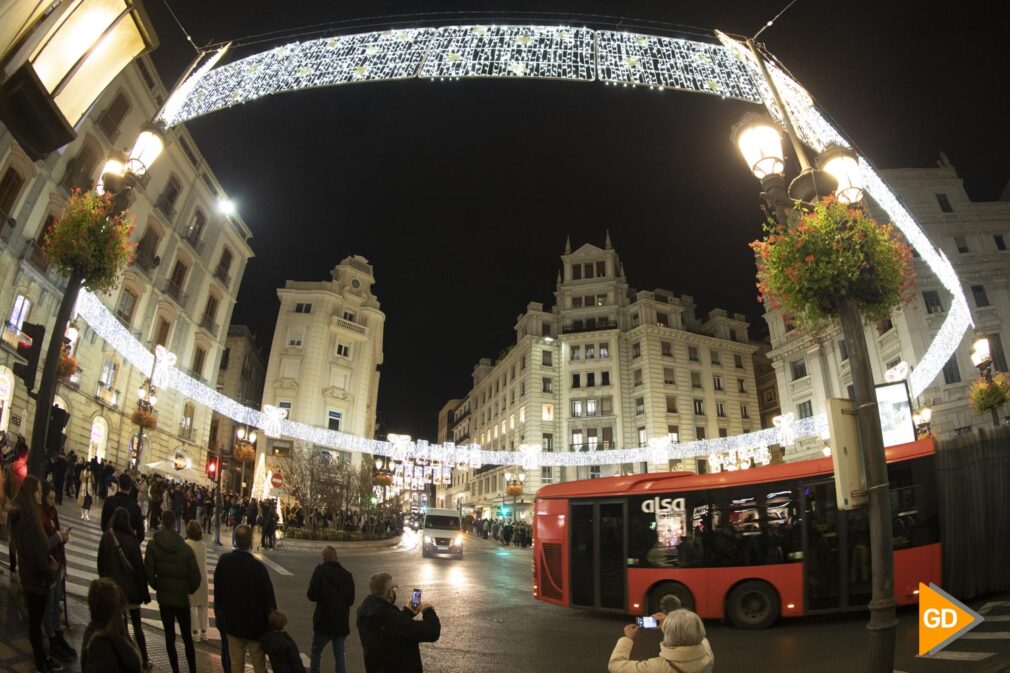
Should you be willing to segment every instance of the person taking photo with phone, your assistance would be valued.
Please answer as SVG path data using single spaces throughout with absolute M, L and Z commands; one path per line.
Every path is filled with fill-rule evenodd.
M 624 634 L 618 641 L 610 657 L 608 668 L 610 673 L 713 673 L 714 657 L 701 619 L 694 613 L 685 609 L 676 609 L 668 613 L 659 612 L 652 616 L 658 623 L 663 635 L 658 656 L 645 660 L 634 660 L 630 658 L 635 638 L 641 629 L 636 625 L 624 626 Z
M 423 669 L 419 646 L 420 642 L 437 642 L 440 636 L 440 621 L 433 607 L 429 603 L 409 604 L 400 610 L 396 608 L 397 586 L 391 574 L 379 573 L 370 577 L 368 595 L 357 610 L 357 626 L 363 649 L 366 673 L 422 673 Z M 418 614 L 423 618 L 419 621 L 415 619 Z

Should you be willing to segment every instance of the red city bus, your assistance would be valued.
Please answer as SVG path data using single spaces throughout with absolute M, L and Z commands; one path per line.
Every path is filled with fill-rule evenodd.
M 657 611 L 664 596 L 673 595 L 704 618 L 726 618 L 740 628 L 763 628 L 784 617 L 866 609 L 871 596 L 869 529 L 866 509 L 838 511 L 831 458 L 702 475 L 691 472 L 652 473 L 569 482 L 541 487 L 535 498 L 534 597 L 563 606 L 640 615 Z M 933 440 L 923 440 L 887 449 L 894 542 L 895 595 L 899 604 L 917 603 L 919 582 L 941 582 L 941 552 Z

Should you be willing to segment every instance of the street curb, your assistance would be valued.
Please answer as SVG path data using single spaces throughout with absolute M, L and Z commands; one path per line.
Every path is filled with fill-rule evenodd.
M 310 551 L 321 550 L 330 545 L 338 550 L 371 549 L 380 549 L 398 547 L 402 541 L 400 536 L 384 540 L 372 541 L 322 541 L 281 539 L 277 541 L 276 547 L 278 551 L 290 550 L 297 551 Z

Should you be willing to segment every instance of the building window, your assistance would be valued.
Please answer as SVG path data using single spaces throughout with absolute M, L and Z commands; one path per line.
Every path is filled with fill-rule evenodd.
M 542 407 L 542 420 L 544 421 L 553 422 L 554 418 L 554 408 L 553 404 L 544 404 Z
M 223 371 L 227 369 L 229 365 L 230 355 L 230 348 L 225 348 L 222 354 L 221 360 L 219 365 L 219 369 Z
M 670 395 L 666 395 L 666 409 L 667 413 L 678 413 L 677 404 L 677 400 L 676 396 Z
M 572 296 L 571 299 L 571 308 L 583 308 L 583 296 Z
M 632 358 L 637 358 L 641 356 L 641 346 L 640 342 L 635 342 L 632 346 Z
M 552 352 L 548 350 L 542 350 L 542 366 L 548 367 L 552 367 Z
M 171 328 L 171 323 L 163 317 L 159 317 L 158 320 L 155 335 L 155 344 L 167 347 L 168 339 Z
M 594 416 L 598 415 L 598 403 L 596 399 L 587 399 L 585 402 L 586 416 Z
M 700 361 L 698 348 L 694 346 L 688 346 L 689 360 L 695 362 Z
M 31 306 L 31 301 L 22 295 L 18 295 L 13 303 L 8 322 L 10 325 L 19 330 L 21 329 L 25 321 L 29 317 Z
M 609 371 L 602 371 L 601 374 L 601 386 L 605 386 L 610 385 L 610 380 Z
M 878 335 L 883 335 L 889 331 L 894 327 L 892 319 L 890 317 L 879 323 L 877 327 Z
M 588 372 L 586 375 L 586 387 L 595 387 L 595 372 Z
M 136 306 L 136 295 L 132 293 L 129 289 L 124 287 L 122 292 L 119 296 L 119 302 L 116 306 L 116 315 L 128 325 L 133 318 L 133 310 Z
M 704 440 L 706 437 L 705 427 L 701 426 L 696 426 L 695 432 L 696 440 Z M 702 459 L 699 459 L 699 470 L 701 469 L 701 465 Z
M 110 390 L 114 387 L 118 366 L 115 360 L 109 359 L 103 362 L 102 369 L 99 380 L 99 384 L 105 389 Z
M 1003 234 L 994 234 L 993 236 L 994 242 L 998 251 L 1007 251 L 1007 245 Z
M 774 388 L 769 388 L 764 391 L 763 396 L 764 403 L 769 404 L 773 404 L 776 399 L 776 392 Z
M 338 343 L 336 351 L 337 355 L 346 358 L 350 358 L 351 356 L 350 346 L 346 344 Z
M 549 377 L 542 377 L 542 392 L 548 393 L 552 393 L 552 379 Z
M 192 369 L 194 374 L 198 377 L 202 377 L 207 351 L 197 345 L 194 350 L 193 366 Z
M 664 367 L 663 370 L 664 384 L 668 385 L 672 385 L 676 383 L 675 378 L 675 369 L 668 367 Z
M 287 336 L 287 346 L 290 348 L 302 348 L 305 334 L 305 329 L 302 327 L 292 327 L 288 329 Z
M 669 327 L 669 318 L 667 313 L 659 312 L 657 315 L 657 325 L 664 327 Z
M 577 418 L 583 415 L 583 400 L 573 400 L 571 404 L 571 413 L 572 417 Z
M 737 378 L 738 386 L 738 392 L 741 393 L 745 393 L 747 392 L 746 387 L 746 383 L 744 379 Z
M 790 362 L 792 376 L 792 380 L 794 381 L 807 376 L 807 371 L 805 361 L 806 360 L 801 359 Z
M 550 466 L 541 467 L 541 484 L 548 484 L 553 483 L 553 468 Z
M 742 356 L 738 354 L 734 354 L 734 366 L 741 369 L 744 368 Z
M 970 287 L 977 307 L 986 307 L 990 305 L 984 286 L 980 285 L 974 285 Z
M 642 369 L 633 370 L 633 386 L 639 386 L 643 384 Z
M 946 363 L 943 368 L 943 372 L 945 384 L 953 384 L 962 382 L 955 354 Z
M 631 319 L 632 317 L 632 325 L 633 327 L 637 327 L 639 325 L 640 321 L 640 314 L 636 312 L 636 313 L 632 314 Z
M 120 125 L 130 108 L 129 101 L 123 93 L 119 92 L 110 104 L 101 115 L 98 120 L 98 124 L 108 139 L 114 141 L 118 135 Z
M 840 356 L 840 360 L 844 362 L 848 360 L 849 356 L 847 348 L 847 342 L 844 340 L 840 340 L 838 343 L 838 347 Z
M 329 430 L 336 431 L 340 431 L 342 415 L 341 411 L 329 410 L 327 420 L 327 426 Z
M 542 433 L 542 450 L 545 452 L 553 452 L 553 433 Z
M 595 263 L 596 269 L 596 276 L 601 278 L 606 276 L 606 261 L 598 261 Z
M 693 405 L 694 413 L 697 415 L 704 415 L 704 404 L 703 400 L 699 399 L 693 399 Z
M 969 252 L 968 245 L 964 236 L 955 236 L 954 239 L 955 243 L 958 253 L 965 253 Z
M 723 390 L 722 376 L 713 376 L 713 383 L 715 391 L 719 391 Z
M 576 451 L 581 451 L 583 448 L 583 430 L 572 430 L 572 449 Z
M 927 290 L 922 292 L 923 297 L 927 313 L 932 314 L 944 313 L 944 309 L 938 291 L 934 290 Z
M 813 416 L 812 401 L 804 401 L 797 406 L 798 416 L 801 419 L 808 418 Z
M 588 360 L 595 359 L 596 355 L 595 354 L 595 344 L 588 344 L 584 347 L 585 355 L 585 359 Z
M 584 278 L 589 279 L 594 278 L 594 267 L 593 263 L 585 263 L 583 271 Z
M 714 350 L 710 352 L 711 364 L 714 365 L 721 365 L 720 356 L 718 352 Z
M 668 425 L 668 437 L 672 443 L 679 443 L 679 425 Z
M 571 346 L 570 356 L 570 360 L 576 361 L 581 359 L 581 346 Z
M 605 342 L 599 344 L 599 358 L 609 358 L 609 344 Z
M 937 202 L 941 210 L 941 212 L 948 213 L 954 212 L 952 206 L 948 197 L 945 193 L 936 193 L 935 196 Z
M 749 415 L 748 408 L 746 405 L 741 405 L 740 408 L 741 418 L 744 419 L 749 419 Z
M 717 417 L 726 417 L 725 406 L 723 402 L 717 402 L 716 405 Z
M 571 388 L 580 388 L 581 374 L 572 374 L 572 381 Z
M 644 398 L 640 397 L 639 398 L 635 398 L 634 402 L 635 406 L 635 414 L 640 415 L 644 414 Z
M 345 311 L 341 314 L 343 319 L 348 322 L 354 323 L 356 317 L 355 313 L 349 311 Z
M 731 329 L 729 330 L 730 340 L 735 342 L 739 342 L 739 335 L 736 329 Z
M 570 269 L 570 278 L 573 280 L 582 280 L 582 268 L 580 264 L 573 264 Z
M 10 216 L 21 190 L 25 183 L 25 180 L 19 172 L 13 167 L 8 167 L 0 181 L 0 216 Z
M 701 374 L 698 372 L 691 372 L 691 382 L 692 388 L 698 388 L 698 389 L 702 388 L 701 378 Z
M 295 304 L 294 312 L 299 313 L 307 314 L 312 312 L 312 303 L 302 303 L 300 302 Z
M 669 342 L 663 341 L 661 344 L 661 355 L 665 357 L 673 357 L 672 344 Z

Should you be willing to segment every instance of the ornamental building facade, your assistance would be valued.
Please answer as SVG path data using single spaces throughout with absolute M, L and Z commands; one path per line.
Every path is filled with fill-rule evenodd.
M 280 306 L 267 365 L 262 402 L 285 409 L 290 420 L 369 438 L 374 438 L 380 371 L 383 359 L 384 314 L 372 290 L 375 280 L 372 267 L 365 257 L 353 256 L 343 259 L 331 272 L 331 279 L 323 281 L 288 281 L 278 292 Z M 325 451 L 358 467 L 363 459 L 360 453 L 312 446 L 301 440 L 261 438 L 257 441 L 260 453 L 283 455 L 292 450 Z
M 178 368 L 213 386 L 241 280 L 251 254 L 249 229 L 237 214 L 223 215 L 217 205 L 226 196 L 186 129 L 180 125 L 167 132 L 166 150 L 133 191 L 135 259 L 114 291 L 100 297 L 126 328 L 149 350 L 160 344 L 176 355 Z M 93 187 L 110 153 L 128 149 L 168 94 L 147 56 L 136 59 L 109 86 L 77 128 L 78 139 L 43 160 L 32 162 L 6 129 L 0 125 L 0 301 L 5 313 L 0 352 L 0 429 L 31 438 L 34 404 L 10 368 L 21 359 L 15 352 L 24 322 L 45 325 L 47 344 L 67 280 L 49 265 L 41 243 L 73 189 Z M 73 320 L 67 334 L 79 366 L 77 372 L 58 386 L 56 402 L 70 414 L 64 446 L 81 456 L 108 460 L 121 469 L 127 466 L 130 442 L 138 429 L 131 421 L 139 389 L 152 372 L 138 371 L 80 320 Z M 157 428 L 148 432 L 140 463 L 184 456 L 199 470 L 204 465 L 212 412 L 170 389 L 157 394 Z
M 699 320 L 693 298 L 665 290 L 639 291 L 631 289 L 608 233 L 603 248 L 587 243 L 573 251 L 566 242 L 552 308 L 532 301 L 515 322 L 516 343 L 495 362 L 484 358 L 473 368 L 473 386 L 453 412 L 452 439 L 457 444 L 480 444 L 485 450 L 516 451 L 523 445 L 537 445 L 545 452 L 586 452 L 648 445 L 649 439 L 669 437 L 674 442 L 734 435 L 761 429 L 752 356 L 756 349 L 748 341 L 748 324 L 743 316 L 716 309 Z M 659 464 L 641 463 L 612 466 L 544 466 L 526 473 L 518 466 L 496 466 L 454 471 L 451 486 L 439 490 L 439 504 L 492 517 L 501 505 L 516 509 L 519 517 L 528 517 L 533 494 L 543 484 L 629 473 L 681 469 L 707 470 L 706 459 L 685 459 Z M 525 474 L 524 496 L 506 496 L 507 473 Z
M 969 385 L 980 376 L 969 358 L 975 340 L 981 336 L 989 339 L 994 370 L 1007 372 L 1007 350 L 1010 340 L 1010 189 L 999 202 L 972 202 L 954 168 L 942 155 L 938 167 L 884 170 L 880 173 L 934 244 L 950 260 L 962 283 L 976 329 L 964 335 L 956 352 L 930 386 L 911 403 L 916 411 L 928 406 L 932 411 L 931 430 L 938 438 L 947 438 L 992 424 L 991 414 L 977 415 L 968 402 Z M 767 355 L 774 368 L 781 410 L 800 418 L 824 412 L 827 397 L 851 398 L 852 380 L 845 343 L 838 327 L 812 338 L 786 324 L 780 311 L 769 310 L 764 315 L 769 327 L 771 348 Z M 951 305 L 951 297 L 926 264 L 915 255 L 916 281 L 913 302 L 893 312 L 884 324 L 866 327 L 866 336 L 875 383 L 884 383 L 886 371 L 903 361 L 914 369 L 935 337 Z M 795 460 L 822 456 L 823 442 L 808 439 L 786 448 L 785 460 Z M 882 222 L 887 217 L 870 210 Z

